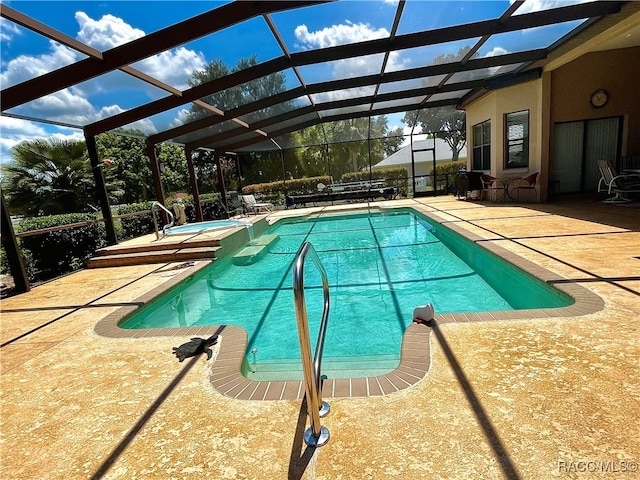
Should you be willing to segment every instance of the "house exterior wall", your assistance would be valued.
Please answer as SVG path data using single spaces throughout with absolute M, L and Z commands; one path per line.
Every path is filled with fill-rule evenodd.
M 473 126 L 486 120 L 491 120 L 491 170 L 485 173 L 498 177 L 506 175 L 523 176 L 527 173 L 540 172 L 538 181 L 540 201 L 546 201 L 548 194 L 548 179 L 553 160 L 553 125 L 558 122 L 576 121 L 610 117 L 623 117 L 621 155 L 640 155 L 640 90 L 639 86 L 640 72 L 640 46 L 622 49 L 588 53 L 549 72 L 544 72 L 541 79 L 490 92 L 466 106 L 468 151 L 473 152 Z M 522 110 L 530 110 L 530 152 L 528 169 L 504 169 L 504 114 Z M 592 108 L 589 104 L 590 93 L 600 88 L 607 90 L 610 96 L 609 102 L 602 108 Z M 468 169 L 472 167 L 472 152 L 469 156 Z
M 621 155 L 640 154 L 640 46 L 622 49 L 602 51 L 585 54 L 577 59 L 551 72 L 551 123 L 620 116 L 624 117 L 624 122 Z M 590 107 L 588 101 L 592 92 L 601 87 L 609 93 L 609 101 L 604 107 L 596 109 Z
M 487 120 L 491 121 L 491 169 L 484 172 L 495 177 L 515 176 L 522 177 L 535 172 L 541 172 L 538 182 L 539 186 L 547 182 L 542 172 L 542 147 L 543 81 L 540 79 L 490 92 L 481 98 L 466 107 L 467 147 L 470 153 L 467 165 L 470 170 L 472 166 L 473 144 L 473 126 Z M 505 169 L 505 114 L 529 110 L 529 168 L 513 168 Z

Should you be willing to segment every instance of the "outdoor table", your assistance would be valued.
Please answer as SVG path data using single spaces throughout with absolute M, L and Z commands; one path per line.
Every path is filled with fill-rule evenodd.
M 499 177 L 495 179 L 495 182 L 502 186 L 502 194 L 500 198 L 496 198 L 496 201 L 506 201 L 508 198 L 511 202 L 515 201 L 511 194 L 510 187 L 514 182 L 522 180 L 522 177 Z

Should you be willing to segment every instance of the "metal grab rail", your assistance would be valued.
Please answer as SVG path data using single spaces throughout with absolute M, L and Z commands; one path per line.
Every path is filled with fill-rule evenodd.
M 155 214 L 157 208 L 161 209 L 167 213 L 171 221 L 162 228 L 163 237 L 166 236 L 166 229 L 174 226 L 175 222 L 175 218 L 172 212 L 159 202 L 158 201 L 154 201 L 151 208 L 151 212 L 155 231 L 156 235 L 156 239 L 159 240 L 160 238 L 158 225 Z
M 326 416 L 330 409 L 329 404 L 322 401 L 321 362 L 330 304 L 327 274 L 319 259 L 315 250 L 310 242 L 304 242 L 297 253 L 294 261 L 293 278 L 294 299 L 302 361 L 307 402 L 307 412 L 310 418 L 310 428 L 305 431 L 304 436 L 305 444 L 315 447 L 324 446 L 329 440 L 330 435 L 328 429 L 320 424 L 320 417 Z M 323 311 L 313 363 L 311 357 L 311 347 L 306 305 L 304 294 L 304 264 L 308 254 L 320 272 L 322 280 L 324 300 Z

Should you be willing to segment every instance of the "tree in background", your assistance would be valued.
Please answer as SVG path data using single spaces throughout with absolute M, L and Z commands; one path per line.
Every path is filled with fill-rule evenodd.
M 6 195 L 8 205 L 12 214 L 20 214 L 30 216 L 39 216 L 75 212 L 85 212 L 90 210 L 89 204 L 95 201 L 95 191 L 93 178 L 84 142 L 49 138 L 22 142 L 12 149 L 12 163 L 2 164 L 3 182 L 3 191 Z
M 294 133 L 294 140 L 298 145 L 308 145 L 296 151 L 299 159 L 295 167 L 297 171 L 297 178 L 304 176 L 310 177 L 330 174 L 336 181 L 345 173 L 358 171 L 369 168 L 369 150 L 371 150 L 371 165 L 378 163 L 386 157 L 398 150 L 403 141 L 401 128 L 389 132 L 387 116 L 372 117 L 370 124 L 368 118 L 357 118 L 326 123 L 322 125 L 317 125 Z M 329 152 L 325 149 L 328 142 Z
M 286 75 L 282 72 L 277 72 L 254 80 L 219 91 L 202 98 L 206 103 L 222 110 L 227 110 L 275 95 L 282 92 L 286 91 Z M 195 87 L 254 66 L 258 64 L 256 54 L 248 58 L 239 60 L 234 67 L 230 69 L 219 59 L 211 62 L 203 69 L 192 73 L 193 78 L 188 81 L 189 87 Z M 290 110 L 293 102 L 285 102 L 253 113 L 250 118 L 245 120 L 249 123 Z M 210 111 L 197 105 L 193 104 L 187 115 L 185 124 L 214 114 Z M 210 132 L 222 131 L 221 127 L 211 126 Z
M 448 144 L 452 152 L 452 161 L 458 161 L 459 154 L 466 144 L 466 131 L 465 112 L 449 106 L 443 107 L 428 108 L 417 111 L 406 112 L 403 118 L 403 122 L 412 128 L 416 124 L 416 120 L 421 129 L 420 133 L 432 133 L 438 138 L 440 138 Z M 435 58 L 433 62 L 434 65 L 458 62 L 466 56 L 472 47 L 466 46 L 459 50 L 457 54 L 444 54 Z M 440 80 L 438 78 L 432 79 L 430 77 L 422 86 L 428 86 Z M 478 54 L 474 54 L 469 58 L 475 58 Z M 471 73 L 469 77 L 474 77 Z
M 237 159 L 230 157 L 223 157 L 221 164 L 226 190 L 237 190 L 240 186 L 236 162 L 240 161 L 242 167 L 242 174 L 247 183 L 258 183 L 269 182 L 282 176 L 282 170 L 279 152 L 255 152 L 250 154 L 242 155 Z M 212 94 L 202 98 L 207 103 L 222 110 L 227 110 L 259 100 L 273 96 L 286 90 L 286 75 L 282 72 L 277 72 Z M 203 70 L 193 72 L 189 85 L 194 87 L 251 67 L 257 64 L 257 55 L 248 58 L 240 59 L 232 69 L 226 66 L 221 59 L 210 62 Z M 217 174 L 213 153 L 206 150 L 195 150 L 194 155 L 194 166 L 197 170 L 199 186 L 205 194 L 217 190 Z M 291 110 L 295 103 L 288 101 L 254 112 L 242 119 L 250 123 Z M 214 115 L 213 112 L 193 104 L 187 114 L 186 123 Z M 225 122 L 210 126 L 207 131 L 208 135 L 220 133 L 231 128 L 240 128 L 236 125 Z
M 452 153 L 452 161 L 457 161 L 461 150 L 466 146 L 466 133 L 465 112 L 457 110 L 452 107 L 437 107 L 420 110 L 417 120 L 421 128 L 420 133 L 431 134 L 445 141 L 450 148 Z M 403 120 L 406 124 L 412 127 L 415 125 L 417 111 L 405 113 Z
M 121 130 L 116 134 L 105 133 L 96 137 L 97 150 L 100 158 L 109 160 L 109 165 L 103 168 L 103 174 L 107 183 L 118 186 L 118 195 L 116 199 L 109 198 L 114 203 L 136 203 L 149 200 L 155 196 L 155 192 L 149 159 L 146 153 L 146 144 L 142 132 L 134 130 Z M 164 188 L 170 196 L 172 193 L 190 191 L 189 180 L 184 151 L 181 146 L 169 144 L 161 144 L 156 147 L 158 160 L 162 166 L 161 178 Z

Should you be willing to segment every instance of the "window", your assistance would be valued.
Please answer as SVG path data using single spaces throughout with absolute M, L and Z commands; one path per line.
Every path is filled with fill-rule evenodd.
M 473 170 L 490 170 L 491 142 L 491 128 L 490 119 L 479 124 L 473 126 Z
M 505 114 L 505 130 L 506 134 L 505 143 L 505 150 L 506 154 L 505 163 L 505 169 L 514 168 L 525 168 L 529 166 L 529 110 Z

